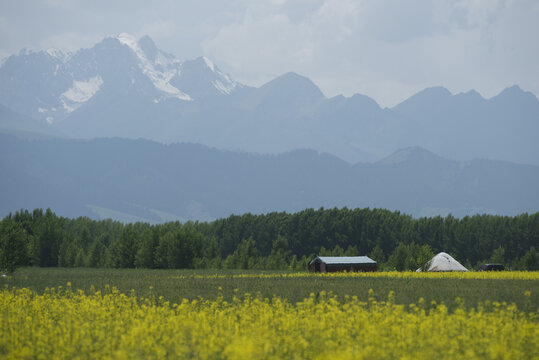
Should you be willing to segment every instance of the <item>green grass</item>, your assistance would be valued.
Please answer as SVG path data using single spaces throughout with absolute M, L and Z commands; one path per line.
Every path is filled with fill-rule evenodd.
M 303 300 L 311 293 L 330 292 L 342 299 L 345 295 L 356 296 L 361 300 L 367 301 L 369 289 L 373 289 L 378 300 L 385 300 L 392 289 L 395 293 L 395 301 L 399 304 L 416 303 L 421 296 L 429 305 L 431 301 L 443 302 L 450 307 L 454 307 L 456 298 L 460 297 L 468 307 L 475 307 L 479 302 L 492 301 L 515 303 L 520 308 L 536 312 L 539 308 L 539 281 L 535 280 L 435 279 L 318 277 L 287 277 L 265 278 L 256 277 L 244 278 L 232 277 L 238 274 L 265 274 L 278 272 L 215 270 L 156 270 L 134 269 L 96 269 L 80 268 L 76 269 L 54 268 L 23 268 L 6 278 L 0 278 L 0 285 L 10 287 L 26 287 L 41 293 L 46 288 L 64 286 L 70 281 L 73 289 L 89 290 L 92 285 L 98 290 L 104 290 L 106 285 L 115 286 L 121 291 L 127 293 L 134 289 L 138 296 L 147 297 L 151 295 L 149 286 L 153 287 L 153 293 L 173 303 L 179 303 L 183 298 L 192 299 L 201 297 L 205 299 L 216 299 L 221 286 L 224 299 L 229 300 L 236 294 L 242 296 L 247 292 L 255 296 L 258 292 L 264 297 L 270 298 L 275 295 L 294 303 Z M 213 275 L 215 274 L 226 276 L 217 278 L 196 278 L 191 275 Z M 525 291 L 531 291 L 531 297 L 524 296 Z

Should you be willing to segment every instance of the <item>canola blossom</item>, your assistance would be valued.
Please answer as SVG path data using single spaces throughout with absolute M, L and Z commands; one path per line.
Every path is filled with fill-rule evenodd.
M 42 295 L 27 289 L 3 289 L 0 293 L 0 358 L 11 359 L 164 359 L 168 358 L 223 359 L 405 359 L 539 359 L 539 318 L 535 311 L 524 311 L 511 304 L 485 303 L 467 311 L 463 305 L 450 312 L 444 304 L 431 304 L 428 308 L 421 298 L 418 303 L 405 306 L 394 304 L 392 292 L 386 301 L 376 301 L 371 289 L 369 301 L 363 302 L 354 297 L 338 299 L 330 294 L 312 295 L 295 305 L 276 297 L 269 299 L 247 294 L 227 302 L 220 296 L 214 301 L 200 299 L 171 304 L 158 297 L 140 298 L 133 293 L 126 295 L 113 288 L 106 288 L 103 292 L 92 290 L 87 294 L 80 290 L 74 291 L 68 285 L 67 289 L 47 289 Z
M 310 277 L 351 278 L 398 278 L 421 279 L 461 279 L 520 280 L 539 280 L 539 271 L 512 271 L 490 272 L 485 271 L 455 272 L 436 272 L 389 271 L 385 272 L 344 272 L 322 273 L 296 272 L 298 273 L 262 273 L 222 274 L 203 275 L 199 274 L 170 276 L 173 278 L 181 279 L 196 278 L 202 279 L 223 278 L 301 278 Z

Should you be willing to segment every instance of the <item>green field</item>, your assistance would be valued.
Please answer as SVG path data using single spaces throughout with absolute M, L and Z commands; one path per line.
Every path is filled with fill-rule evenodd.
M 133 290 L 140 297 L 161 296 L 172 303 L 178 303 L 184 298 L 190 299 L 201 298 L 213 300 L 221 293 L 227 301 L 235 295 L 242 296 L 247 292 L 255 296 L 259 293 L 262 297 L 269 298 L 276 296 L 286 299 L 292 303 L 301 301 L 312 293 L 330 292 L 342 300 L 346 295 L 355 296 L 367 302 L 369 289 L 373 289 L 377 299 L 382 300 L 386 299 L 390 291 L 395 291 L 395 303 L 402 304 L 416 303 L 422 296 L 428 305 L 432 301 L 443 302 L 450 307 L 454 306 L 456 297 L 462 298 L 468 307 L 474 307 L 480 302 L 491 301 L 514 303 L 521 309 L 536 311 L 539 307 L 539 280 L 482 279 L 410 278 L 377 277 L 368 278 L 312 276 L 282 276 L 264 277 L 264 275 L 287 274 L 283 272 L 204 270 L 146 270 L 142 269 L 34 268 L 18 269 L 12 276 L 0 279 L 0 285 L 10 287 L 29 288 L 40 293 L 46 288 L 64 286 L 69 282 L 73 289 L 81 289 L 87 292 L 93 286 L 98 290 L 105 290 L 107 285 L 116 287 L 125 294 Z M 524 291 L 530 291 L 532 296 L 524 297 Z M 244 274 L 250 277 L 239 277 Z

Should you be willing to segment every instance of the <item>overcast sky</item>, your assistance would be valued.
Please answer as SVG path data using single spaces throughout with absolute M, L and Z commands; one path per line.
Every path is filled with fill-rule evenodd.
M 539 96 L 539 0 L 531 0 L 393 1 L 311 0 L 198 0 L 194 1 L 100 0 L 16 0 L 0 0 L 0 57 L 4 58 L 24 48 L 35 50 L 54 48 L 73 51 L 81 47 L 91 47 L 105 37 L 125 32 L 138 36 L 149 35 L 159 48 L 185 60 L 205 55 L 236 80 L 249 85 L 258 86 L 285 72 L 293 71 L 311 78 L 328 97 L 340 94 L 350 96 L 355 93 L 367 94 L 383 106 L 392 106 L 425 87 L 441 85 L 456 93 L 475 89 L 488 99 L 507 87 L 515 84 Z

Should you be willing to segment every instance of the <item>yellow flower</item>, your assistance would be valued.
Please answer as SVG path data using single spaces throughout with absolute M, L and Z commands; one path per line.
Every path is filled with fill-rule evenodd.
M 361 302 L 355 296 L 338 299 L 330 293 L 312 294 L 301 302 L 293 305 L 277 296 L 267 300 L 259 295 L 235 296 L 233 301 L 227 302 L 221 297 L 214 301 L 199 299 L 172 305 L 160 298 L 156 300 L 140 298 L 133 293 L 128 296 L 111 287 L 103 293 L 96 291 L 86 294 L 79 290 L 73 291 L 69 285 L 66 289 L 49 289 L 40 295 L 27 289 L 3 289 L 0 293 L 0 358 L 11 359 L 43 358 L 48 359 L 64 358 L 139 359 L 193 358 L 200 359 L 280 359 L 284 358 L 399 359 L 465 358 L 470 359 L 539 359 L 539 318 L 535 312 L 521 311 L 514 304 L 485 303 L 469 309 L 457 298 L 457 308 L 452 312 L 443 304 L 434 304 L 427 310 L 423 299 L 406 307 L 395 304 L 393 291 L 389 293 L 388 298 L 375 300 L 374 292 L 369 291 L 369 303 Z

